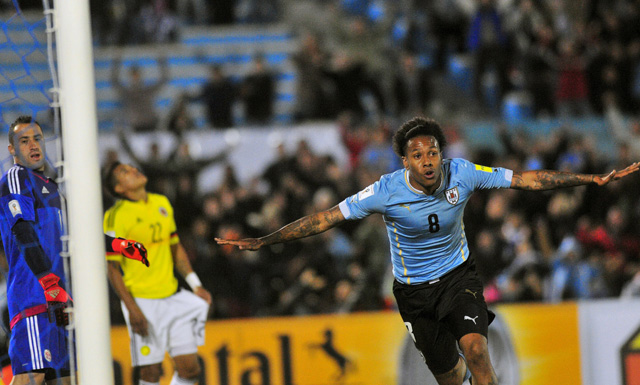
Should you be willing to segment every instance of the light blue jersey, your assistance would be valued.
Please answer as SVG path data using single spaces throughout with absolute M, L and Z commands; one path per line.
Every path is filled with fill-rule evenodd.
M 437 279 L 464 262 L 469 256 L 468 244 L 464 230 L 463 217 L 464 208 L 473 192 L 477 190 L 510 187 L 513 174 L 512 170 L 501 168 L 491 168 L 474 164 L 465 159 L 443 159 L 442 170 L 442 178 L 443 182 L 433 195 L 428 195 L 412 187 L 409 181 L 409 172 L 403 169 L 382 176 L 379 180 L 365 189 L 341 202 L 339 208 L 346 219 L 351 220 L 360 219 L 375 213 L 383 214 L 389 237 L 394 276 L 399 281 L 406 284 L 417 284 Z

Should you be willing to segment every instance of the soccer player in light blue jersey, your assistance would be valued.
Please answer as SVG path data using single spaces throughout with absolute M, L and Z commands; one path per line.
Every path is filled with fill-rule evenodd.
M 478 165 L 463 159 L 442 159 L 446 140 L 438 123 L 431 119 L 416 117 L 403 124 L 393 137 L 393 149 L 402 160 L 404 168 L 382 176 L 380 180 L 328 210 L 304 217 L 264 237 L 238 240 L 215 239 L 221 245 L 236 245 L 241 249 L 256 250 L 263 246 L 294 240 L 323 232 L 347 220 L 356 220 L 378 212 L 383 216 L 391 246 L 390 250 L 395 280 L 393 289 L 401 316 L 418 349 L 440 385 L 460 385 L 471 376 L 473 385 L 486 385 L 498 383 L 489 355 L 487 344 L 488 326 L 495 316 L 487 307 L 483 294 L 483 288 L 475 270 L 475 260 L 471 258 L 464 229 L 463 214 L 465 206 L 473 192 L 484 189 L 508 188 L 537 191 L 595 183 L 601 186 L 637 171 L 640 164 L 634 163 L 623 170 L 600 175 L 540 170 L 532 171 L 516 171 L 503 168 Z M 465 353 L 463 358 L 458 352 L 458 347 Z

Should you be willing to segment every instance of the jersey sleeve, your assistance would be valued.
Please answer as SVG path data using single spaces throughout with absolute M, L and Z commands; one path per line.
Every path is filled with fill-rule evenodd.
M 8 173 L 4 183 L 1 187 L 2 191 L 2 195 L 0 198 L 0 210 L 1 214 L 8 222 L 10 229 L 14 226 L 17 221 L 21 219 L 35 222 L 35 201 L 30 188 L 30 182 L 26 171 L 21 169 L 13 168 Z
M 356 194 L 346 198 L 346 199 L 339 203 L 339 207 L 346 220 L 351 220 L 361 219 L 375 213 L 384 214 L 388 195 L 383 179 L 381 179 Z
M 175 222 L 174 214 L 174 210 L 173 207 L 168 199 L 169 198 L 163 197 L 166 206 L 168 211 L 168 216 L 170 220 L 170 245 L 174 245 L 180 243 L 180 240 L 177 231 L 177 226 Z
M 490 167 L 479 165 L 463 159 L 455 159 L 455 166 L 464 173 L 465 179 L 473 190 L 479 190 L 503 188 L 510 188 L 513 175 L 513 171 L 509 169 L 498 167 Z
M 119 232 L 123 230 L 118 228 L 117 216 L 117 212 L 119 207 L 119 203 L 117 203 L 107 211 L 104 216 L 103 225 L 103 230 L 106 236 L 107 241 L 108 243 L 108 237 L 117 237 Z M 107 260 L 121 262 L 124 257 L 119 253 L 114 252 L 110 245 L 107 245 L 107 249 L 106 256 Z

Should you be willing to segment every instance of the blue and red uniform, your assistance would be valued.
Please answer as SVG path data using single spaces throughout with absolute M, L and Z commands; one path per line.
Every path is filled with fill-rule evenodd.
M 16 164 L 7 171 L 0 181 L 0 231 L 9 268 L 7 276 L 7 294 L 11 332 L 9 352 L 14 374 L 53 369 L 59 374 L 69 371 L 69 333 L 64 327 L 50 321 L 47 312 L 47 302 L 39 279 L 44 274 L 53 274 L 60 278 L 59 287 L 66 288 L 63 260 L 61 256 L 63 227 L 62 220 L 61 199 L 56 182 L 39 172 Z

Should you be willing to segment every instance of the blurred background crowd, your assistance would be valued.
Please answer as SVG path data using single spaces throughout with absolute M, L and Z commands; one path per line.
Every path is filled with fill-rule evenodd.
M 388 238 L 380 215 L 350 223 L 314 237 L 250 252 L 216 245 L 213 239 L 255 237 L 267 234 L 300 217 L 332 206 L 402 165 L 391 149 L 391 136 L 404 120 L 422 114 L 439 120 L 451 144 L 445 157 L 463 157 L 476 163 L 519 170 L 553 169 L 584 173 L 608 173 L 640 159 L 640 0 L 401 0 L 140 0 L 92 1 L 94 35 L 96 47 L 147 47 L 163 44 L 178 44 L 185 30 L 231 30 L 237 26 L 256 28 L 287 24 L 296 43 L 291 58 L 296 76 L 292 114 L 285 124 L 320 122 L 335 124 L 349 159 L 346 165 L 313 150 L 311 144 L 301 139 L 293 151 L 278 145 L 276 159 L 251 181 L 240 182 L 227 150 L 205 157 L 194 157 L 184 137 L 190 131 L 271 126 L 278 123 L 278 82 L 282 77 L 265 52 L 254 51 L 247 71 L 234 72 L 233 64 L 210 61 L 206 78 L 173 98 L 164 115 L 156 104 L 158 94 L 171 80 L 166 58 L 157 60 L 157 75 L 151 82 L 139 66 L 129 65 L 129 81 L 120 80 L 121 57 L 114 55 L 110 81 L 119 98 L 118 144 L 103 160 L 104 165 L 118 158 L 119 145 L 149 178 L 149 190 L 167 195 L 174 206 L 179 234 L 204 285 L 214 294 L 211 319 L 363 311 L 393 308 Z M 636 175 L 602 188 L 590 186 L 547 192 L 499 190 L 476 193 L 466 207 L 465 229 L 489 303 L 583 299 L 640 295 L 640 175 Z M 142 152 L 128 141 L 133 134 L 169 133 L 176 138 L 173 150 L 163 155 L 154 142 Z M 469 121 L 493 121 L 493 146 L 477 147 L 464 130 Z M 221 183 L 208 191 L 197 188 L 197 177 L 204 167 L 216 163 L 225 168 Z M 518 119 L 541 121 L 560 119 L 562 125 L 543 136 L 521 126 Z M 601 119 L 610 146 L 602 144 L 602 137 L 581 130 L 580 119 Z M 122 322 L 118 301 L 112 296 L 114 322 Z M 203 106 L 203 122 L 192 114 L 194 104 Z M 105 208 L 113 202 L 105 194 Z

